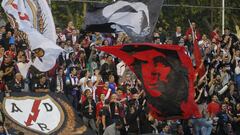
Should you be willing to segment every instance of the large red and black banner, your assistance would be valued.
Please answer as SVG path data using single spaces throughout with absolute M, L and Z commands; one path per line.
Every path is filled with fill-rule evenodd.
M 140 79 L 143 84 L 146 95 L 147 101 L 152 111 L 158 119 L 176 119 L 181 118 L 186 119 L 192 117 L 198 117 L 199 115 L 198 109 L 194 100 L 194 69 L 192 63 L 190 59 L 185 53 L 185 48 L 183 47 L 171 45 L 157 45 L 149 43 L 143 43 L 139 44 L 138 43 L 134 44 L 130 44 L 110 47 L 101 47 L 97 49 L 114 55 L 124 61 L 136 75 Z

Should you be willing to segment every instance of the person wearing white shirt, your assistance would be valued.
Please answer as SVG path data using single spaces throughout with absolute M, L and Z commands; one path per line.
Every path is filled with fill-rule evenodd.
M 85 92 L 83 91 L 87 88 L 85 88 L 87 85 L 87 81 L 88 81 L 90 76 L 90 72 L 88 71 L 84 71 L 85 73 L 84 72 L 84 77 L 82 77 L 79 81 L 79 86 L 80 86 L 82 91 Z
M 240 60 L 239 60 L 235 69 L 235 73 L 236 75 L 240 75 Z
M 91 91 L 93 98 L 94 101 L 97 102 L 96 93 L 97 86 L 99 82 L 99 78 L 97 78 L 97 80 L 95 84 L 92 84 L 94 83 L 90 80 L 91 79 L 87 80 L 85 89 L 82 91 L 85 92 L 85 90 L 89 89 Z
M 69 95 L 70 97 L 70 99 L 75 110 L 76 108 L 77 110 L 78 102 L 80 100 L 79 96 L 80 98 L 80 93 L 78 83 L 78 79 L 76 75 L 77 75 L 77 69 L 74 67 L 73 66 L 70 70 L 69 80 L 68 78 L 66 81 L 67 85 L 68 83 L 69 90 L 71 94 Z
M 118 76 L 122 76 L 126 68 L 126 66 L 124 62 L 122 60 L 121 62 L 117 64 L 117 74 Z
M 93 83 L 94 84 L 97 80 L 98 77 L 100 77 L 100 82 L 102 80 L 101 77 L 100 73 L 99 75 L 100 71 L 99 69 L 95 69 L 94 71 L 94 75 L 92 75 L 91 79 Z
M 237 89 L 240 90 L 240 59 L 237 63 L 235 70 L 236 82 Z

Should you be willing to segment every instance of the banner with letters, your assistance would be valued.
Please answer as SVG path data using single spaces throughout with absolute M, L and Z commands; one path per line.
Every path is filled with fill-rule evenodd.
M 41 135 L 46 134 L 53 134 L 64 135 L 79 134 L 88 132 L 86 126 L 84 126 L 82 122 L 77 115 L 70 104 L 69 105 L 68 100 L 65 95 L 50 93 L 46 94 L 40 93 L 11 93 L 11 97 L 4 97 L 1 94 L 2 104 L 2 110 L 5 116 L 5 124 L 11 127 L 7 127 L 10 134 L 20 131 L 26 133 L 24 134 L 29 134 L 33 135 L 37 134 Z

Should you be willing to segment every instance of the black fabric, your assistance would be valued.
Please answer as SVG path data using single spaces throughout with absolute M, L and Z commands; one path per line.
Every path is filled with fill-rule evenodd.
M 133 133 L 138 133 L 139 132 L 138 128 L 138 124 L 139 124 L 137 120 L 138 116 L 138 110 L 134 109 L 136 110 L 133 112 L 132 112 L 129 110 L 126 115 L 126 120 L 129 126 L 129 128 L 128 132 Z
M 23 81 L 19 82 L 17 82 L 14 80 L 15 81 L 11 81 L 8 85 L 9 90 L 12 90 L 14 92 L 21 92 L 22 90 L 23 88 L 24 90 L 25 85 L 24 87 L 24 82 Z
M 57 76 L 55 77 L 53 77 L 50 84 L 50 89 L 52 92 L 56 92 L 57 84 Z M 66 79 L 65 78 L 67 77 L 64 76 L 62 77 L 63 89 L 66 94 L 67 89 L 66 88 Z
M 124 1 L 118 1 L 114 3 L 108 5 L 104 5 L 100 4 L 91 5 L 88 7 L 88 11 L 86 15 L 85 22 L 83 27 L 84 27 L 86 31 L 102 32 L 113 33 L 119 32 L 123 32 L 127 33 L 128 36 L 130 36 L 132 41 L 136 41 L 141 42 L 145 41 L 150 38 L 155 26 L 159 16 L 160 10 L 163 4 L 163 0 L 126 0 Z M 130 21 L 134 18 L 135 22 Z
M 90 119 L 95 119 L 96 113 L 96 104 L 93 99 L 90 103 L 89 101 L 90 100 L 86 100 L 82 105 L 83 112 L 83 116 L 84 116 Z M 91 106 L 92 112 L 89 112 L 90 106 L 91 103 Z
M 194 101 L 194 89 L 193 85 L 194 75 L 194 70 L 190 59 L 185 53 L 185 48 L 183 47 L 172 45 L 159 45 L 147 43 L 137 43 L 133 44 L 128 44 L 120 46 L 109 47 L 99 47 L 98 49 L 114 55 L 119 58 L 123 60 L 136 75 L 138 79 L 142 82 L 143 88 L 145 90 L 147 101 L 148 106 L 153 114 L 154 117 L 162 120 L 167 119 L 187 119 L 191 117 L 201 117 L 196 104 Z
M 49 89 L 49 85 L 46 81 L 44 84 L 41 84 L 38 82 L 34 84 L 34 90 L 39 89 Z
M 109 110 L 109 107 L 103 107 L 100 112 L 100 116 L 103 117 L 101 116 L 105 116 L 106 121 L 105 119 L 106 123 L 106 127 L 107 127 L 113 123 L 112 119 L 111 118 L 111 114 Z
M 15 75 L 16 71 L 15 67 L 13 62 L 9 63 L 10 64 L 4 63 L 4 60 L 3 63 L 1 67 L 1 70 L 5 71 L 3 72 L 7 72 L 12 68 L 13 68 L 12 72 L 4 76 L 5 81 L 8 82 L 12 81 Z
M 166 59 L 165 59 L 161 57 L 157 57 L 153 59 L 154 63 L 162 63 L 167 66 L 171 67 L 171 70 L 167 78 L 169 79 L 168 83 L 165 83 L 161 81 L 159 81 L 157 86 L 159 90 L 162 90 L 162 96 L 154 98 L 147 92 L 146 93 L 147 99 L 148 97 L 148 102 L 157 108 L 161 108 L 161 115 L 165 117 L 178 116 L 182 115 L 182 111 L 181 110 L 180 105 L 182 101 L 187 101 L 188 93 L 188 73 L 184 67 L 183 68 L 180 61 L 179 61 L 177 53 L 173 51 L 161 50 L 156 50 L 166 55 Z M 137 60 L 133 63 L 133 67 L 136 72 L 135 72 L 138 77 L 144 84 L 145 90 L 146 88 L 145 86 L 146 82 L 143 76 L 141 75 L 146 74 L 146 72 L 142 72 L 142 67 L 147 62 L 145 61 Z M 122 49 L 127 52 L 131 50 L 135 50 L 137 52 L 142 52 L 152 48 L 144 47 L 138 48 L 134 48 L 134 46 L 127 46 Z

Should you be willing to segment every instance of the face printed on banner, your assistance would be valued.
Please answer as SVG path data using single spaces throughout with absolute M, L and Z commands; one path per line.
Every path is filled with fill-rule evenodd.
M 167 52 L 163 53 L 155 50 L 148 50 L 144 51 L 139 51 L 133 55 L 137 60 L 133 67 L 136 73 L 139 78 L 143 82 L 146 92 L 147 96 L 150 100 L 147 101 L 156 109 L 161 108 L 166 108 L 164 109 L 160 109 L 158 113 L 164 116 L 170 116 L 181 115 L 182 113 L 180 106 L 182 101 L 186 101 L 188 96 L 188 83 L 186 82 L 187 78 L 187 72 L 185 68 L 181 66 L 180 61 L 175 60 L 168 56 Z M 152 54 L 147 56 L 143 54 Z
M 149 13 L 147 5 L 141 2 L 136 2 L 132 3 L 124 1 L 119 1 L 115 3 L 104 8 L 103 11 L 103 16 L 107 18 L 109 24 L 110 23 L 114 23 L 112 26 L 112 28 L 119 32 L 122 31 L 126 31 L 124 30 L 129 29 L 134 33 L 138 35 L 141 35 L 145 33 L 149 34 L 150 26 Z M 145 22 L 143 25 L 142 22 Z
M 191 65 L 191 61 L 188 56 L 185 56 L 184 49 L 183 47 L 181 52 L 180 47 L 175 50 L 175 47 L 171 46 L 164 45 L 161 47 L 155 45 L 141 44 L 133 44 L 116 47 L 103 47 L 99 49 L 106 52 L 107 52 L 116 56 L 123 60 L 130 68 L 136 75 L 138 79 L 142 82 L 143 87 L 146 94 L 147 102 L 151 110 L 157 115 L 153 116 L 160 119 L 183 118 L 194 116 L 198 117 L 197 107 L 194 103 L 194 99 L 192 97 L 189 101 L 189 97 L 191 97 L 193 89 L 193 79 L 190 77 L 193 76 L 193 67 L 187 67 Z M 196 108 L 196 112 L 192 111 Z M 193 108 L 193 110 L 187 110 Z

